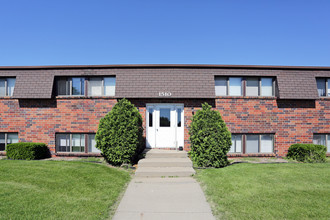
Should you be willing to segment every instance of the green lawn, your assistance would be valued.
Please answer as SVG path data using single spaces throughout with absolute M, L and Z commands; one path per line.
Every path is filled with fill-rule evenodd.
M 299 163 L 277 164 L 247 164 L 246 163 L 233 165 L 220 169 L 208 169 L 198 171 L 196 177 L 200 182 L 210 203 L 213 208 L 214 214 L 220 219 L 323 219 L 330 219 L 330 163 L 318 164 L 303 164 Z
M 0 219 L 104 219 L 109 217 L 113 212 L 114 206 L 120 194 L 125 188 L 126 183 L 131 179 L 127 172 L 98 164 L 83 162 L 43 161 L 26 161 L 0 160 Z

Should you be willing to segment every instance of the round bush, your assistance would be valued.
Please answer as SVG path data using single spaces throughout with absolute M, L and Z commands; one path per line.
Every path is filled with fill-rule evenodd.
M 195 115 L 193 116 L 189 132 L 190 136 L 191 148 L 190 154 L 193 160 L 198 166 L 203 167 L 215 167 L 217 168 L 226 166 L 228 163 L 227 154 L 230 149 L 231 143 L 231 135 L 228 129 L 219 112 L 211 109 L 211 106 L 206 103 L 202 105 L 202 109 L 197 111 Z
M 135 160 L 137 156 L 142 150 L 142 134 L 143 130 L 142 125 L 142 118 L 137 108 L 126 99 L 121 99 L 105 117 L 101 119 L 99 125 L 98 130 L 96 134 L 96 147 L 101 150 L 102 154 L 106 160 L 110 163 L 114 165 L 120 165 L 124 163 L 131 163 Z

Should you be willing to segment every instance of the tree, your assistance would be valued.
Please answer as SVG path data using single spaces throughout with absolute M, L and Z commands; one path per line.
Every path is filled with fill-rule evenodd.
M 206 103 L 202 105 L 202 109 L 197 111 L 195 115 L 193 116 L 189 132 L 190 136 L 191 148 L 190 154 L 193 160 L 198 166 L 205 167 L 223 167 L 229 164 L 227 157 L 227 154 L 230 149 L 231 143 L 231 134 L 228 129 L 219 112 L 211 109 L 211 106 Z
M 102 154 L 106 160 L 110 163 L 114 165 L 120 165 L 124 163 L 132 163 L 136 159 L 138 155 L 143 149 L 143 141 L 142 134 L 143 130 L 142 125 L 142 118 L 137 108 L 129 101 L 125 99 L 121 99 L 115 105 L 111 111 L 103 118 L 100 121 L 97 133 L 96 134 L 96 147 L 101 150 Z

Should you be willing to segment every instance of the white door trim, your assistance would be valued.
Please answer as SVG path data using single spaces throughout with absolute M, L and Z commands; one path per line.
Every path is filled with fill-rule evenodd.
M 166 148 L 168 147 L 173 148 L 177 148 L 180 146 L 184 147 L 184 105 L 181 103 L 147 103 L 146 106 L 146 113 L 145 117 L 146 121 L 146 148 Z M 160 121 L 159 122 L 160 112 L 160 108 L 169 108 L 170 110 L 171 119 L 170 123 L 170 127 L 159 127 Z M 181 118 L 181 124 L 178 128 L 178 109 L 182 110 L 180 116 Z M 150 118 L 149 116 L 151 111 L 152 122 L 151 123 L 152 127 L 149 127 L 149 122 Z

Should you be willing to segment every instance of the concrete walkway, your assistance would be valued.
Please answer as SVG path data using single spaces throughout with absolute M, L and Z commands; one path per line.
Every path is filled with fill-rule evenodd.
M 160 159 L 159 165 L 156 164 L 152 167 L 155 173 L 148 172 L 150 176 L 142 176 L 138 175 L 133 178 L 128 187 L 119 205 L 113 218 L 115 220 L 155 220 L 159 219 L 182 220 L 204 220 L 215 219 L 212 214 L 210 207 L 206 200 L 203 192 L 200 186 L 193 177 L 185 177 L 184 173 L 180 172 L 183 176 L 170 174 L 177 177 L 157 177 L 157 167 L 160 167 L 159 175 L 164 175 L 164 163 L 169 163 L 164 160 L 164 155 L 158 154 Z M 150 163 L 147 161 L 141 161 L 141 164 L 146 164 L 155 163 L 155 156 L 145 158 L 151 158 Z M 171 170 L 176 169 L 175 167 L 170 167 Z M 178 169 L 182 169 L 182 167 L 177 167 Z M 139 166 L 138 170 L 142 168 Z M 182 162 L 182 166 L 185 166 Z

